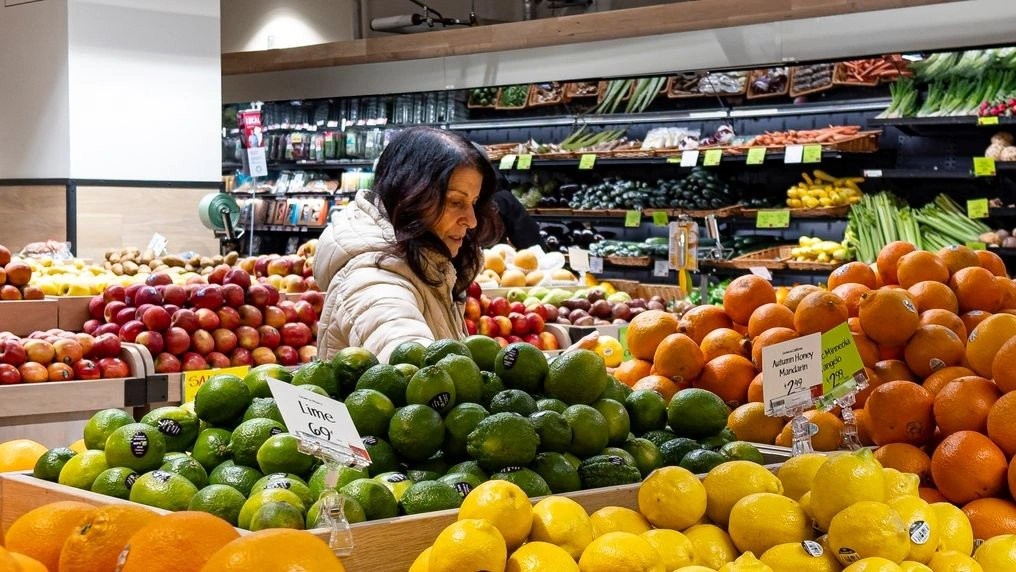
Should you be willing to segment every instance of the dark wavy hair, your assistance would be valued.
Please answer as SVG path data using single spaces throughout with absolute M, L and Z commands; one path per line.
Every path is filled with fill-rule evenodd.
M 431 127 L 419 126 L 404 129 L 394 136 L 379 158 L 375 171 L 373 189 L 378 195 L 396 232 L 397 244 L 393 253 L 405 257 L 411 269 L 427 283 L 436 286 L 442 283 L 442 278 L 427 267 L 424 251 L 430 249 L 442 253 L 450 259 L 457 273 L 453 295 L 459 299 L 483 267 L 482 247 L 492 244 L 501 234 L 501 224 L 493 202 L 498 183 L 496 173 L 491 164 L 468 140 L 459 134 Z M 439 219 L 444 209 L 449 180 L 454 170 L 460 167 L 475 168 L 482 176 L 481 191 L 474 209 L 477 226 L 467 232 L 457 255 L 453 257 L 445 244 L 430 231 L 430 227 Z

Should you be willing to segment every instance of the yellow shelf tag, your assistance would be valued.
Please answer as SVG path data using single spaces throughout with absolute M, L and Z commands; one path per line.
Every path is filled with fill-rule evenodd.
M 666 227 L 669 225 L 669 219 L 667 213 L 663 211 L 653 211 L 653 222 L 655 226 Z
M 583 154 L 580 159 L 578 167 L 581 170 L 589 170 L 593 168 L 596 162 L 597 155 L 593 154 Z
M 516 155 L 512 154 L 504 155 L 500 160 L 499 167 L 502 170 L 507 170 L 512 168 L 516 159 Z
M 530 169 L 533 157 L 532 154 L 523 154 L 518 157 L 516 168 L 520 170 L 528 170 Z
M 756 228 L 788 228 L 790 220 L 790 211 L 787 209 L 777 209 L 775 210 L 759 210 L 757 214 L 756 223 Z
M 966 242 L 965 245 L 972 250 L 987 250 L 987 244 L 983 242 L 972 241 L 970 242 Z
M 746 165 L 761 165 L 764 161 L 766 153 L 766 147 L 751 147 L 748 151 L 746 161 Z
M 641 212 L 637 210 L 628 210 L 625 215 L 624 226 L 632 228 L 639 227 L 641 223 Z
M 822 154 L 822 146 L 817 144 L 804 145 L 802 163 L 817 163 L 821 162 Z
M 967 201 L 967 216 L 973 219 L 980 219 L 987 218 L 989 214 L 989 208 L 988 199 L 984 198 L 979 199 L 972 199 Z
M 822 334 L 823 393 L 828 394 L 838 386 L 852 379 L 858 381 L 865 375 L 863 363 L 856 346 L 848 324 L 845 322 Z
M 722 159 L 722 150 L 718 149 L 710 149 L 705 151 L 703 161 L 703 166 L 715 166 L 719 165 Z
M 223 374 L 231 374 L 241 378 L 245 377 L 250 369 L 248 365 L 235 367 L 205 370 L 199 370 L 183 372 L 183 392 L 185 402 L 193 401 L 198 390 L 210 377 Z
M 975 176 L 996 176 L 996 168 L 994 159 L 986 157 L 973 157 L 973 168 Z
M 998 116 L 984 116 L 982 117 L 978 117 L 977 124 L 980 125 L 999 125 L 999 120 Z

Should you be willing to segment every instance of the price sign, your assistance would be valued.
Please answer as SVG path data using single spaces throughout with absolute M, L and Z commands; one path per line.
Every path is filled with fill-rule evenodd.
M 784 163 L 789 164 L 794 164 L 801 163 L 803 159 L 804 146 L 800 145 L 789 145 L 785 147 Z
M 182 387 L 182 393 L 184 397 L 184 402 L 193 401 L 198 389 L 210 378 L 216 375 L 225 374 L 230 374 L 242 378 L 246 376 L 250 368 L 249 366 L 240 366 L 235 367 L 205 370 L 199 370 L 183 372 Z
M 986 157 L 973 157 L 973 170 L 975 176 L 996 176 L 996 168 L 994 159 Z
M 667 213 L 663 211 L 653 211 L 653 222 L 655 226 L 667 227 L 669 223 L 669 219 Z
M 876 169 L 870 170 L 864 170 L 862 175 L 866 178 L 879 178 L 883 176 L 882 170 Z
M 829 393 L 837 387 L 852 379 L 859 384 L 866 379 L 863 363 L 856 346 L 848 324 L 845 322 L 821 335 L 822 349 L 823 393 Z
M 590 267 L 588 251 L 574 247 L 573 247 L 568 249 L 569 260 L 569 264 L 573 270 L 580 272 L 588 271 Z
M 668 157 L 666 162 L 669 164 L 680 164 L 682 160 L 682 157 L 683 156 L 680 155 L 676 156 Z
M 268 173 L 266 157 L 266 151 L 265 147 L 251 147 L 246 149 L 248 161 L 248 166 L 250 177 L 266 177 Z
M 790 213 L 788 209 L 776 209 L 774 210 L 764 209 L 758 211 L 756 219 L 756 228 L 785 228 L 789 227 L 790 217 Z
M 999 125 L 999 116 L 985 116 L 983 117 L 978 117 L 977 124 L 985 126 L 990 125 Z
M 751 147 L 748 151 L 746 159 L 746 165 L 761 165 L 764 161 L 766 153 L 766 147 Z
M 589 170 L 593 168 L 595 164 L 596 160 L 596 154 L 583 154 L 580 159 L 578 167 L 581 170 Z
M 631 228 L 636 228 L 640 226 L 641 222 L 641 212 L 637 210 L 628 210 L 625 214 L 624 226 Z
M 718 149 L 710 149 L 705 152 L 703 160 L 703 166 L 716 166 L 720 164 L 722 157 L 722 150 Z
M 603 273 L 603 259 L 600 257 L 594 257 L 589 257 L 589 271 L 593 273 Z
M 514 164 L 516 159 L 516 155 L 512 154 L 507 154 L 500 159 L 499 169 L 503 170 L 507 170 L 512 168 Z
M 802 159 L 804 163 L 817 163 L 821 162 L 822 152 L 822 145 L 814 144 L 804 146 Z
M 623 361 L 628 361 L 634 358 L 632 356 L 630 353 L 627 341 L 627 336 L 628 326 L 626 325 L 619 328 L 618 333 L 618 340 L 622 347 L 623 351 Z
M 681 167 L 694 167 L 697 165 L 698 159 L 700 152 L 697 150 L 688 150 L 683 152 L 682 152 L 680 164 Z
M 369 464 L 372 460 L 366 450 L 345 405 L 340 402 L 287 383 L 269 378 L 267 382 L 289 432 L 310 434 L 318 439 L 348 448 L 353 455 Z
M 797 407 L 810 408 L 814 400 L 822 395 L 822 347 L 821 334 L 815 333 L 803 337 L 764 347 L 762 351 L 763 369 L 763 398 L 766 416 L 787 416 Z
M 529 170 L 531 166 L 533 157 L 532 154 L 524 154 L 518 156 L 516 168 L 520 170 Z
M 768 268 L 762 267 L 749 267 L 749 272 L 754 275 L 762 277 L 768 281 L 772 282 L 772 275 Z
M 965 245 L 972 250 L 987 250 L 987 244 L 983 242 L 971 241 L 973 242 L 966 242 Z
M 987 218 L 989 213 L 989 206 L 988 199 L 984 198 L 980 199 L 972 199 L 967 201 L 967 216 L 973 219 L 978 219 Z
M 670 269 L 670 265 L 669 260 L 656 260 L 654 263 L 653 275 L 657 277 L 668 277 Z

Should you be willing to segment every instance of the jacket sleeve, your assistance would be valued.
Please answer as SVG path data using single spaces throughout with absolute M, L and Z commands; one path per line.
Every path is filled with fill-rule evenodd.
M 518 199 L 508 191 L 501 190 L 494 194 L 495 204 L 501 218 L 507 238 L 515 248 L 520 249 L 526 248 L 536 245 L 540 246 L 545 252 L 548 248 L 545 241 L 540 235 L 540 228 L 538 223 L 531 217 Z

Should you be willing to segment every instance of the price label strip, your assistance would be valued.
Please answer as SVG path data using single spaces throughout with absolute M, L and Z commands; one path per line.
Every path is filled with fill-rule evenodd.
M 785 228 L 789 227 L 790 219 L 790 211 L 787 209 L 778 209 L 774 210 L 764 209 L 758 211 L 756 218 L 756 228 Z
M 975 176 L 979 177 L 996 176 L 996 167 L 994 159 L 987 157 L 973 157 L 973 170 Z
M 700 152 L 697 150 L 688 150 L 682 152 L 680 163 L 680 167 L 695 167 L 697 164 Z
M 718 149 L 710 149 L 705 151 L 703 162 L 703 166 L 715 166 L 719 165 L 722 159 L 722 150 Z
M 529 170 L 531 167 L 533 156 L 532 154 L 523 154 L 518 156 L 516 168 L 519 170 Z
M 653 222 L 655 226 L 663 227 L 667 227 L 669 224 L 669 219 L 667 213 L 663 211 L 654 211 L 652 216 Z
M 746 165 L 762 165 L 764 162 L 766 154 L 766 147 L 751 147 L 748 151 L 746 159 Z
M 982 117 L 978 117 L 977 124 L 982 126 L 993 125 L 999 125 L 999 116 L 984 116 Z
M 821 162 L 822 154 L 822 146 L 817 144 L 804 145 L 802 160 L 803 163 L 817 163 Z
M 967 216 L 973 219 L 980 219 L 987 218 L 989 214 L 989 203 L 987 198 L 982 198 L 978 199 L 973 199 L 967 200 Z
M 597 156 L 594 154 L 583 154 L 580 158 L 578 168 L 581 170 L 591 170 L 595 165 Z
M 802 163 L 804 154 L 804 145 L 786 145 L 784 152 L 784 163 L 789 164 L 797 164 Z
M 182 394 L 185 402 L 193 401 L 198 390 L 208 379 L 216 375 L 221 375 L 225 374 L 234 375 L 241 378 L 245 377 L 250 370 L 250 366 L 239 366 L 235 367 L 205 370 L 199 370 L 183 372 L 182 385 Z
M 630 228 L 638 228 L 641 224 L 641 212 L 637 210 L 628 210 L 625 215 L 624 226 Z

